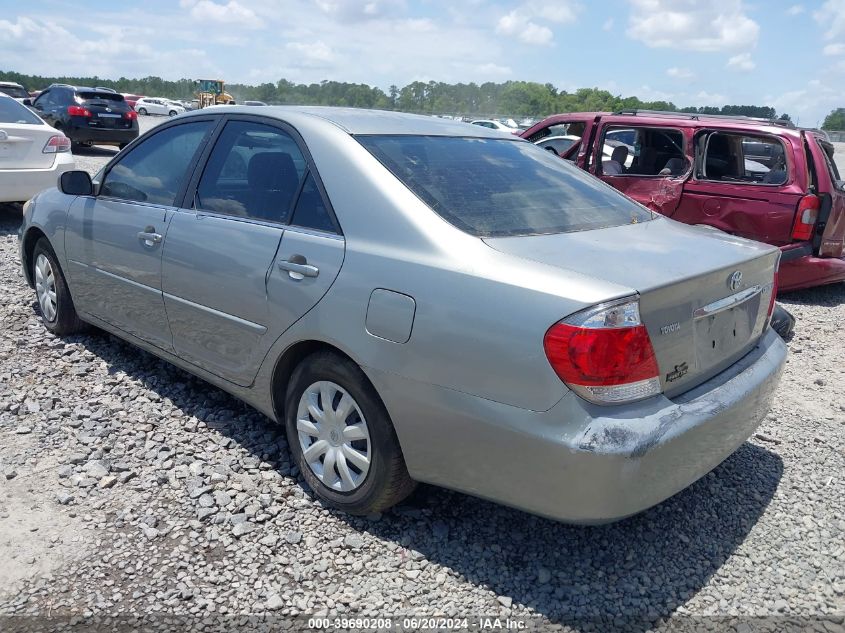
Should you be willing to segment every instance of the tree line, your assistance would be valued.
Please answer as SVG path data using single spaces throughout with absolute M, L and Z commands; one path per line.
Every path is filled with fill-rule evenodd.
M 323 80 L 319 83 L 301 84 L 281 79 L 275 83 L 263 83 L 258 85 L 226 84 L 226 89 L 237 101 L 256 100 L 272 104 L 325 105 L 384 109 L 429 114 L 446 114 L 472 116 L 542 117 L 557 112 L 592 111 L 617 111 L 631 109 L 667 110 L 706 114 L 741 115 L 789 120 L 789 115 L 768 106 L 734 105 L 679 108 L 671 101 L 644 101 L 634 96 L 624 97 L 596 88 L 584 88 L 571 92 L 560 90 L 550 83 L 516 81 L 475 83 L 413 82 L 402 87 L 392 85 L 387 91 L 365 84 Z M 19 82 L 29 90 L 42 89 L 54 82 L 112 88 L 118 92 L 190 100 L 195 92 L 194 80 L 188 78 L 172 81 L 153 76 L 135 79 L 122 77 L 116 80 L 97 77 L 47 77 L 0 71 L 0 80 Z

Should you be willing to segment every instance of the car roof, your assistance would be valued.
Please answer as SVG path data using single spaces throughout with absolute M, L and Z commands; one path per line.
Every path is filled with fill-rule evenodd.
M 18 87 L 23 88 L 22 84 L 16 82 L 8 81 L 0 81 L 0 85 L 8 87 Z
M 447 119 L 391 111 L 322 106 L 265 106 L 258 113 L 253 106 L 220 105 L 193 111 L 182 116 L 200 116 L 209 112 L 218 113 L 239 114 L 277 118 L 295 125 L 295 119 L 302 117 L 321 120 L 340 128 L 353 135 L 416 135 L 469 137 L 488 138 L 501 140 L 504 136 L 499 132 L 479 126 Z
M 553 115 L 537 123 L 534 127 L 546 127 L 574 116 L 590 119 L 601 117 L 603 121 L 616 121 L 623 125 L 634 127 L 643 125 L 686 128 L 717 127 L 722 129 L 741 130 L 754 130 L 779 135 L 800 136 L 800 131 L 790 124 L 777 124 L 770 120 L 739 116 L 729 116 L 688 113 L 662 112 L 656 111 L 633 111 L 631 112 L 579 112 L 565 113 Z

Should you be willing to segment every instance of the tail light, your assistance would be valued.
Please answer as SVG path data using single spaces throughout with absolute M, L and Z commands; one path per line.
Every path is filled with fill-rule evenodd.
M 792 236 L 793 240 L 802 241 L 806 241 L 812 239 L 819 210 L 819 198 L 814 195 L 806 195 L 800 200 L 793 227 Z
M 592 402 L 600 404 L 616 404 L 643 399 L 660 393 L 659 370 L 651 340 L 640 318 L 638 298 L 618 301 L 599 305 L 577 313 L 553 325 L 544 336 L 545 353 L 552 367 L 563 382 L 579 395 Z
M 71 116 L 77 116 L 88 117 L 88 118 L 92 117 L 91 111 L 84 107 L 75 105 L 67 106 L 67 113 Z
M 54 135 L 48 140 L 41 152 L 46 154 L 53 153 L 58 153 L 69 152 L 71 149 L 71 140 L 63 135 Z
M 132 110 L 128 111 L 124 113 L 124 118 L 131 120 L 135 120 L 138 116 L 136 111 Z

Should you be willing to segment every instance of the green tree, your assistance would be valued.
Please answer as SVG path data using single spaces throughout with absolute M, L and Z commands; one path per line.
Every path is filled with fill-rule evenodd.
M 822 125 L 822 129 L 826 130 L 839 131 L 845 130 L 845 108 L 836 108 L 826 117 Z

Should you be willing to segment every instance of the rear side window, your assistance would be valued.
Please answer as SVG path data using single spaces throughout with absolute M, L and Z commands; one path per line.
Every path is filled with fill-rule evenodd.
M 307 228 L 330 232 L 336 232 L 334 223 L 320 193 L 313 175 L 309 173 L 298 200 L 292 217 L 291 224 Z
M 689 162 L 685 155 L 684 133 L 677 129 L 650 127 L 608 126 L 604 129 L 602 137 L 600 173 L 611 176 L 647 176 L 676 177 L 685 174 L 689 168 Z
M 360 136 L 356 139 L 424 202 L 447 221 L 465 232 L 482 237 L 561 233 L 615 226 L 651 220 L 654 215 L 607 185 L 534 145 L 522 141 L 452 137 L 402 136 Z
M 25 106 L 11 98 L 0 98 L 0 123 L 13 124 L 28 124 L 37 125 L 42 123 L 41 119 Z
M 156 133 L 135 146 L 107 173 L 101 186 L 100 195 L 131 201 L 170 206 L 174 205 L 176 195 L 183 183 L 188 168 L 201 144 L 212 127 L 213 121 L 198 121 L 174 126 Z
M 788 164 L 783 142 L 776 137 L 720 132 L 710 132 L 699 135 L 696 142 L 696 179 L 704 180 L 766 185 L 782 185 L 788 181 Z
M 216 143 L 199 183 L 194 203 L 195 208 L 224 214 L 286 223 L 293 202 L 306 168 L 305 159 L 293 138 L 279 128 L 258 123 L 242 121 L 230 121 L 226 126 Z

